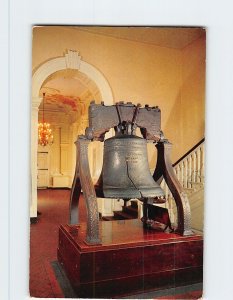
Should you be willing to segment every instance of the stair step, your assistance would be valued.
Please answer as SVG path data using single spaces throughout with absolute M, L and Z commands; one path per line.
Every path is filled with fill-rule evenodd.
M 123 206 L 122 209 L 124 210 L 120 211 L 114 211 L 114 216 L 102 216 L 101 220 L 104 221 L 122 220 L 129 219 L 134 219 L 138 218 L 138 206 L 137 201 L 131 201 L 130 206 Z
M 139 216 L 138 215 L 138 207 L 127 206 L 123 206 L 123 212 L 124 212 L 135 217 Z
M 133 201 L 130 201 L 132 209 L 133 208 L 138 208 L 138 204 L 137 200 L 132 200 Z M 129 205 L 129 207 L 130 207 L 130 206 Z
M 114 218 L 123 219 L 134 219 L 135 217 L 122 211 L 114 211 Z
M 111 221 L 115 220 L 114 216 L 103 216 L 101 219 L 101 221 Z

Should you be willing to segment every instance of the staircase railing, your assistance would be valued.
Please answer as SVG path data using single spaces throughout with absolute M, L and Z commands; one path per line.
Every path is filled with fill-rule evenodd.
M 204 165 L 205 159 L 204 155 L 205 153 L 204 148 L 205 144 L 204 143 L 205 139 L 203 139 L 191 149 L 174 164 L 173 165 L 176 174 L 181 184 L 184 188 L 192 188 L 193 184 L 203 182 L 204 184 Z
M 205 155 L 205 140 L 204 138 L 184 155 L 175 163 L 173 164 L 174 170 L 179 181 L 182 186 L 188 195 L 204 185 L 204 177 Z M 172 194 L 164 180 L 162 180 L 161 187 L 163 188 L 167 200 L 165 206 L 169 211 L 171 222 L 175 224 L 175 208 L 176 208 Z

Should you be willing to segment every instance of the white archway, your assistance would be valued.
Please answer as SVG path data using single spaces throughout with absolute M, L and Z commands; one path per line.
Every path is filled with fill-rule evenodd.
M 108 105 L 112 105 L 114 101 L 112 92 L 108 82 L 101 72 L 93 66 L 82 60 L 82 59 L 78 52 L 72 50 L 68 50 L 66 54 L 62 57 L 54 58 L 46 62 L 39 67 L 34 73 L 32 79 L 32 101 L 31 124 L 31 194 L 30 213 L 30 217 L 34 218 L 37 217 L 37 161 L 38 139 L 38 133 L 37 129 L 38 119 L 38 114 L 39 106 L 42 100 L 39 94 L 41 88 L 44 81 L 52 74 L 58 71 L 68 69 L 73 69 L 78 71 L 84 74 L 94 82 L 98 88 L 101 95 L 102 100 Z

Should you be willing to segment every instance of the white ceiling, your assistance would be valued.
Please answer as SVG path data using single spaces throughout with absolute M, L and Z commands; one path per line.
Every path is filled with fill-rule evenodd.
M 191 43 L 205 34 L 205 29 L 198 27 L 116 27 L 94 26 L 72 26 L 74 29 L 96 34 L 101 35 L 109 36 L 114 38 L 118 38 L 127 40 L 141 42 L 159 46 L 172 48 L 181 49 L 185 47 Z

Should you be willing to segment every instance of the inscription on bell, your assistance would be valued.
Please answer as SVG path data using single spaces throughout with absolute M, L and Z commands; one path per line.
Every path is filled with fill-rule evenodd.
M 143 156 L 140 152 L 139 154 L 130 154 L 125 156 L 127 157 L 125 157 L 127 162 L 134 163 L 138 163 L 140 159 L 141 160 Z

